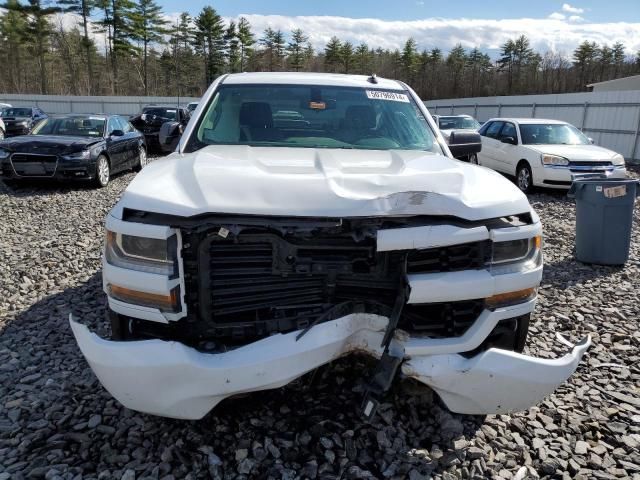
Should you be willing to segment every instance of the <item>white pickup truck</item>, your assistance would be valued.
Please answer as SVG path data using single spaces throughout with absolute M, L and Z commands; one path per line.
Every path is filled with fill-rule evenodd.
M 71 327 L 84 357 L 107 390 L 127 408 L 174 418 L 199 419 L 227 396 L 279 387 L 322 365 L 356 351 L 379 359 L 363 398 L 362 414 L 372 416 L 381 397 L 396 377 L 411 377 L 431 387 L 451 411 L 475 415 L 525 409 L 550 393 L 574 372 L 591 339 L 583 338 L 562 359 L 540 359 L 522 354 L 542 272 L 542 228 L 538 217 L 518 187 L 491 170 L 455 160 L 422 102 L 406 84 L 376 77 L 303 73 L 246 73 L 220 76 L 202 98 L 174 153 L 143 168 L 107 217 L 102 277 L 108 301 L 112 338 L 97 337 L 79 318 L 70 317 Z M 470 152 L 478 141 L 476 133 L 469 133 Z

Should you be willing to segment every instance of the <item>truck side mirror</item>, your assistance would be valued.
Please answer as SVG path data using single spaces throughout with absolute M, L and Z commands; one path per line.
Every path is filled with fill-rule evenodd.
M 455 158 L 467 157 L 468 156 L 480 152 L 482 148 L 481 137 L 479 133 L 473 131 L 463 130 L 453 130 L 450 135 L 449 140 L 449 149 Z

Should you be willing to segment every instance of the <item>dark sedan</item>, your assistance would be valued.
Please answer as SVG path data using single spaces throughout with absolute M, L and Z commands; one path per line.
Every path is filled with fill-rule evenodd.
M 36 107 L 8 107 L 2 109 L 2 118 L 5 125 L 5 136 L 7 137 L 27 134 L 40 122 L 48 117 L 42 110 Z
M 0 142 L 0 178 L 14 180 L 38 178 L 91 180 L 97 187 L 104 187 L 109 181 L 111 175 L 120 171 L 129 169 L 140 170 L 147 162 L 146 148 L 143 135 L 139 132 L 123 117 L 112 115 L 66 115 L 49 117 L 34 128 L 31 134 L 6 140 Z

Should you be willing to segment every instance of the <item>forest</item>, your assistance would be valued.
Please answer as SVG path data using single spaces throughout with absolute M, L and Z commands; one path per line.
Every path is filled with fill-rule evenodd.
M 536 52 L 525 35 L 505 41 L 495 59 L 479 48 L 466 48 L 458 44 L 448 51 L 432 46 L 422 49 L 413 38 L 405 39 L 402 48 L 391 50 L 361 43 L 357 45 L 333 36 L 322 51 L 314 49 L 307 34 L 299 29 L 289 32 L 271 28 L 258 32 L 242 17 L 234 21 L 225 21 L 212 6 L 206 6 L 195 17 L 183 12 L 174 23 L 154 0 L 59 0 L 55 2 L 6 0 L 0 13 L 0 93 L 19 93 L 79 95 L 109 95 L 200 96 L 215 78 L 224 73 L 250 71 L 303 71 L 371 74 L 403 80 L 414 88 L 423 99 L 584 91 L 589 83 L 640 73 L 640 52 L 628 52 L 622 43 L 607 45 L 585 40 L 572 52 Z M 71 26 L 63 18 L 74 20 Z

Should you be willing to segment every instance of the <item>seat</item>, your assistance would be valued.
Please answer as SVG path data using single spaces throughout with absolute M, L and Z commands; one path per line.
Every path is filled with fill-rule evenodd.
M 267 102 L 246 102 L 241 105 L 239 116 L 239 122 L 241 130 L 240 141 L 263 141 L 276 140 L 276 131 L 274 130 L 273 117 L 271 107 Z
M 346 109 L 345 116 L 343 123 L 344 135 L 345 141 L 352 143 L 369 136 L 373 133 L 372 131 L 376 126 L 376 114 L 374 108 L 369 105 L 351 105 Z

